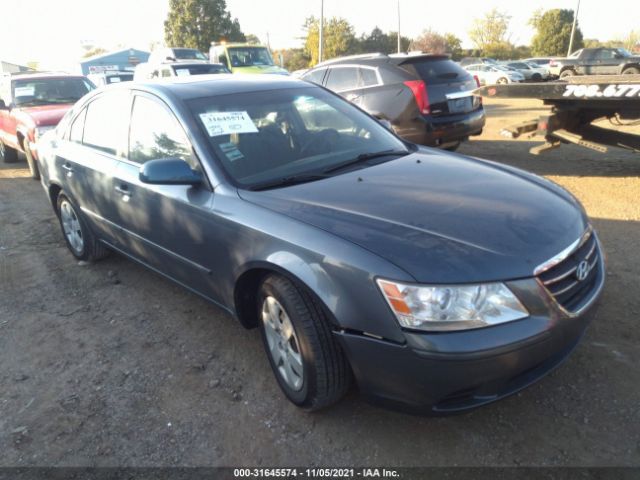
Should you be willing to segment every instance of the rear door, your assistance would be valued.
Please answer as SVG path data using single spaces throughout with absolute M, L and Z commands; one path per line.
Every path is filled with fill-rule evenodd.
M 444 116 L 471 112 L 479 107 L 474 101 L 472 92 L 476 87 L 476 83 L 471 74 L 447 58 L 432 58 L 418 57 L 414 58 L 410 57 L 400 63 L 399 66 L 425 82 L 432 116 Z
M 115 211 L 114 190 L 114 173 L 118 164 L 126 151 L 126 147 L 131 97 L 128 91 L 120 90 L 103 93 L 88 103 L 75 117 L 71 122 L 67 136 L 61 143 L 56 153 L 55 166 L 58 176 L 63 182 L 63 188 L 76 202 L 92 225 L 99 236 L 113 243 L 118 243 L 119 233 Z

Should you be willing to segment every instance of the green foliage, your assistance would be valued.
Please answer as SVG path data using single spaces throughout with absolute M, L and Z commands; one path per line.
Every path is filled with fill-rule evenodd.
M 107 51 L 106 49 L 98 46 L 91 46 L 93 45 L 86 47 L 84 53 L 82 57 L 84 58 L 88 58 L 96 55 L 100 55 L 108 52 Z
M 485 14 L 485 16 L 479 19 L 475 19 L 472 28 L 468 33 L 471 40 L 477 49 L 482 52 L 482 55 L 499 59 L 506 59 L 510 57 L 515 47 L 510 43 L 509 25 L 511 17 L 495 8 Z
M 253 34 L 247 34 L 245 39 L 246 43 L 252 44 L 261 45 L 262 43 L 259 37 Z
M 357 41 L 356 53 L 366 53 L 379 52 L 388 54 L 397 52 L 397 32 L 384 33 L 377 25 L 369 34 L 362 34 Z M 410 47 L 411 40 L 407 37 L 401 36 L 401 51 L 406 52 Z
M 237 41 L 241 42 L 245 41 L 245 36 L 242 32 L 238 20 L 232 18 L 227 9 L 225 0 L 170 0 L 169 11 L 165 24 L 165 41 L 167 46 L 178 47 L 196 48 L 203 52 L 208 52 L 211 42 L 224 40 L 232 42 Z
M 324 37 L 323 60 L 325 60 L 350 54 L 357 50 L 357 42 L 354 31 L 354 27 L 345 19 L 337 17 L 333 17 L 325 21 L 323 35 Z M 310 58 L 309 67 L 318 63 L 319 29 L 319 20 L 312 16 L 307 19 L 304 26 L 307 32 L 307 34 L 304 48 L 306 56 Z
M 273 52 L 274 62 L 279 63 L 282 56 L 282 66 L 286 69 L 291 72 L 308 68 L 309 66 L 310 59 L 303 48 L 294 48 L 292 49 L 287 49 L 277 50 Z
M 571 33 L 574 16 L 573 10 L 561 9 L 553 9 L 543 12 L 538 10 L 529 22 L 536 29 L 536 33 L 532 40 L 532 54 L 538 56 L 553 56 L 566 55 L 569 47 Z M 583 34 L 577 25 L 575 33 L 573 45 L 573 51 L 577 50 L 584 47 Z

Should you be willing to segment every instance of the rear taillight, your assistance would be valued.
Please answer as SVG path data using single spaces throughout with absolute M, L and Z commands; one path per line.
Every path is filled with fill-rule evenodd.
M 428 97 L 427 88 L 425 82 L 421 80 L 415 80 L 411 81 L 405 81 L 404 84 L 411 89 L 415 99 L 418 108 L 421 113 L 426 115 L 430 114 L 430 106 Z
M 473 75 L 473 77 L 476 83 L 477 87 L 480 87 L 481 86 L 479 78 L 477 75 Z
M 549 66 L 556 66 L 558 65 L 556 61 L 555 60 L 552 60 L 549 62 Z

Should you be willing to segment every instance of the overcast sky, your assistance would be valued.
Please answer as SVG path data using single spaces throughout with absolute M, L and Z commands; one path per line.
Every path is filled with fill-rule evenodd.
M 80 46 L 83 41 L 110 48 L 122 45 L 148 49 L 151 42 L 162 41 L 164 20 L 168 9 L 168 0 L 0 0 L 3 19 L 0 31 L 0 59 L 15 62 L 39 61 L 44 68 L 61 67 L 75 63 L 81 52 Z M 474 19 L 495 6 L 512 16 L 511 27 L 512 41 L 517 44 L 527 44 L 533 33 L 527 23 L 536 8 L 574 8 L 578 0 L 537 0 L 533 1 L 511 0 L 400 0 L 402 33 L 410 37 L 416 36 L 424 29 L 431 28 L 442 33 L 451 32 L 463 39 L 463 46 L 471 47 L 466 33 Z M 264 43 L 268 32 L 272 48 L 300 46 L 301 26 L 307 16 L 320 14 L 320 0 L 227 0 L 227 4 L 233 16 L 238 18 L 244 32 L 257 34 Z M 640 28 L 640 0 L 582 0 L 579 15 L 579 22 L 585 37 L 606 40 L 622 36 L 635 28 Z M 350 20 L 358 34 L 371 31 L 376 25 L 387 31 L 397 29 L 397 0 L 325 0 L 325 17 L 340 16 Z

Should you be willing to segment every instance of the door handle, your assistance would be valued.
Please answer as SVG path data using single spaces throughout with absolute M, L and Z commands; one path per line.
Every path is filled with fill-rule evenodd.
M 124 196 L 131 197 L 132 195 L 131 190 L 125 185 L 121 185 L 119 186 L 115 186 L 114 190 Z
M 62 164 L 62 168 L 69 172 L 73 172 L 73 168 L 69 162 Z

